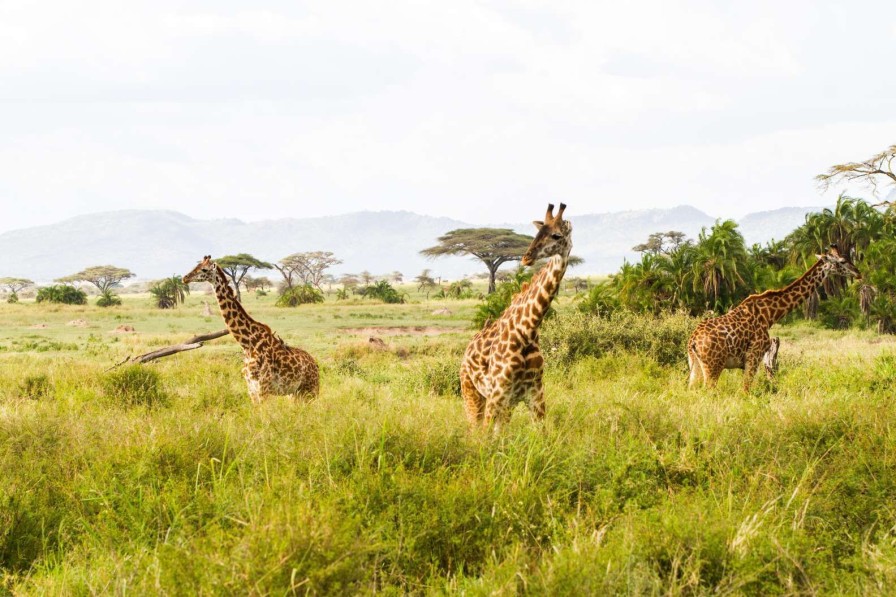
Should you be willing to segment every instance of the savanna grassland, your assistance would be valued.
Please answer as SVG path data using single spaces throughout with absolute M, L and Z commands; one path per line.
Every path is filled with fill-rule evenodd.
M 269 298 L 246 297 L 246 308 L 288 340 L 311 351 L 321 364 L 322 392 L 312 403 L 278 398 L 251 405 L 241 375 L 241 351 L 230 337 L 142 366 L 109 368 L 122 359 L 224 327 L 212 298 L 195 292 L 178 310 L 154 310 L 146 297 L 125 297 L 121 308 L 0 304 L 0 590 L 29 594 L 502 594 L 876 594 L 896 592 L 896 340 L 864 331 L 835 332 L 804 323 L 772 329 L 783 340 L 775 384 L 759 378 L 748 395 L 739 391 L 740 372 L 726 372 L 715 391 L 687 391 L 683 342 L 694 323 L 690 318 L 620 315 L 606 321 L 580 315 L 571 296 L 557 299 L 558 315 L 545 325 L 547 421 L 537 427 L 522 406 L 499 438 L 469 431 L 458 394 L 457 370 L 477 301 L 413 301 L 399 306 L 358 299 L 282 310 Z M 373 328 L 388 328 L 383 349 L 367 342 Z M 212 317 L 201 316 L 200 301 L 212 300 Z M 135 332 L 112 333 L 121 324 L 133 325 Z

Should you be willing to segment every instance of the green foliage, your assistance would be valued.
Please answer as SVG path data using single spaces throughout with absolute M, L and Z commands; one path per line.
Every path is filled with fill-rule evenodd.
M 54 285 L 39 289 L 35 301 L 39 303 L 44 302 L 65 304 L 78 305 L 85 305 L 87 302 L 87 296 L 85 292 L 81 290 L 68 285 Z
M 688 338 L 696 327 L 697 320 L 683 314 L 676 314 L 659 317 L 638 314 L 625 310 L 617 310 L 604 317 L 578 312 L 564 313 L 543 325 L 541 337 L 542 352 L 568 365 L 585 356 L 599 357 L 618 354 L 622 351 L 647 356 L 662 365 L 673 365 L 683 363 Z
M 473 327 L 480 329 L 491 321 L 496 321 L 510 305 L 514 296 L 521 291 L 523 284 L 531 280 L 534 275 L 534 270 L 518 267 L 509 278 L 498 285 L 495 291 L 485 297 L 483 303 L 478 306 L 473 318 Z M 553 316 L 553 307 L 549 307 L 546 318 Z
M 604 282 L 595 285 L 590 289 L 579 304 L 580 311 L 600 316 L 608 317 L 621 308 L 620 300 L 612 284 L 608 282 Z
M 121 299 L 110 291 L 106 291 L 101 294 L 96 303 L 100 307 L 120 306 L 122 303 Z
M 19 298 L 17 294 L 17 293 L 14 292 L 9 294 L 7 298 L 7 303 L 11 304 L 15 304 L 19 302 Z
M 367 298 L 379 299 L 385 303 L 392 304 L 398 304 L 406 302 L 406 294 L 400 293 L 385 280 L 381 280 L 373 284 L 365 287 L 358 291 L 359 294 Z
M 471 281 L 467 279 L 463 279 L 457 281 L 451 282 L 447 287 L 443 287 L 439 292 L 434 295 L 434 298 L 443 298 L 459 300 L 472 298 L 474 295 Z
M 142 365 L 133 365 L 107 374 L 103 380 L 103 386 L 106 396 L 120 404 L 131 406 L 142 405 L 151 407 L 165 404 L 168 398 L 162 387 L 161 376 L 154 370 Z
M 171 277 L 155 282 L 149 289 L 152 301 L 155 306 L 160 309 L 171 309 L 184 302 L 189 292 L 189 285 L 183 282 L 182 277 L 175 275 Z
M 341 288 L 336 290 L 336 299 L 339 300 L 347 300 L 349 297 L 349 292 L 347 288 Z
M 43 399 L 48 397 L 53 389 L 49 378 L 46 374 L 28 375 L 23 381 L 20 387 L 21 395 L 28 398 L 35 399 Z
M 276 304 L 279 307 L 298 307 L 299 305 L 308 304 L 323 303 L 325 299 L 322 292 L 310 284 L 302 285 L 284 289 L 278 298 Z

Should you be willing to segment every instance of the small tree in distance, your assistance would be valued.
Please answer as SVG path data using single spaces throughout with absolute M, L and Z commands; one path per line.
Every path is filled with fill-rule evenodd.
M 249 254 L 243 253 L 235 255 L 228 255 L 215 260 L 231 281 L 237 296 L 237 300 L 241 302 L 241 296 L 240 287 L 243 279 L 251 269 L 274 269 L 272 264 L 262 261 Z
M 501 265 L 508 262 L 519 261 L 533 239 L 531 236 L 519 234 L 509 229 L 482 228 L 453 230 L 438 238 L 439 244 L 420 251 L 423 255 L 432 258 L 448 255 L 470 255 L 482 261 L 487 267 L 489 274 L 488 292 L 492 293 L 495 289 L 497 272 Z
M 311 285 L 321 291 L 326 277 L 326 270 L 335 265 L 342 264 L 341 260 L 335 257 L 333 253 L 328 251 L 296 252 L 271 265 L 283 275 L 285 289 L 292 289 L 300 280 L 303 285 Z
M 431 275 L 431 269 L 425 269 L 413 280 L 417 286 L 418 292 L 431 290 L 437 286 L 435 279 Z
M 97 287 L 101 296 L 97 302 L 98 306 L 110 306 L 122 303 L 120 299 L 112 293 L 112 288 L 118 285 L 124 280 L 136 276 L 129 269 L 109 265 L 93 266 L 74 274 L 57 279 L 56 281 L 64 283 L 87 282 Z
M 34 284 L 30 279 L 9 277 L 0 278 L 0 286 L 6 289 L 9 294 L 7 301 L 9 303 L 14 303 L 18 302 L 18 292 Z

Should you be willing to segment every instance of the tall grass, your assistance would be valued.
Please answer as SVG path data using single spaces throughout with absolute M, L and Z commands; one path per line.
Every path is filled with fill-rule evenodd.
M 238 352 L 226 348 L 194 351 L 144 367 L 148 374 L 123 373 L 117 387 L 105 371 L 108 353 L 4 353 L 0 390 L 0 585 L 14 593 L 255 594 L 463 593 L 468 594 L 653 594 L 886 593 L 896 591 L 896 411 L 892 399 L 895 345 L 869 335 L 784 328 L 779 383 L 740 393 L 738 375 L 725 374 L 717 391 L 687 392 L 682 361 L 668 355 L 688 324 L 673 318 L 646 328 L 636 321 L 599 324 L 562 311 L 545 330 L 547 421 L 539 427 L 520 408 L 499 437 L 469 431 L 453 383 L 466 335 L 392 337 L 384 350 L 345 336 L 319 354 L 323 373 L 321 397 L 307 404 L 278 397 L 252 406 L 240 377 Z M 652 338 L 626 345 L 625 334 Z M 144 399 L 151 387 L 165 399 Z

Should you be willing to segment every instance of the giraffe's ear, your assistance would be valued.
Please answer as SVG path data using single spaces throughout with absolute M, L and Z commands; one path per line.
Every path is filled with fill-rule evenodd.
M 538 229 L 540 229 L 545 225 L 543 221 L 537 221 L 537 220 L 532 222 L 534 226 Z

